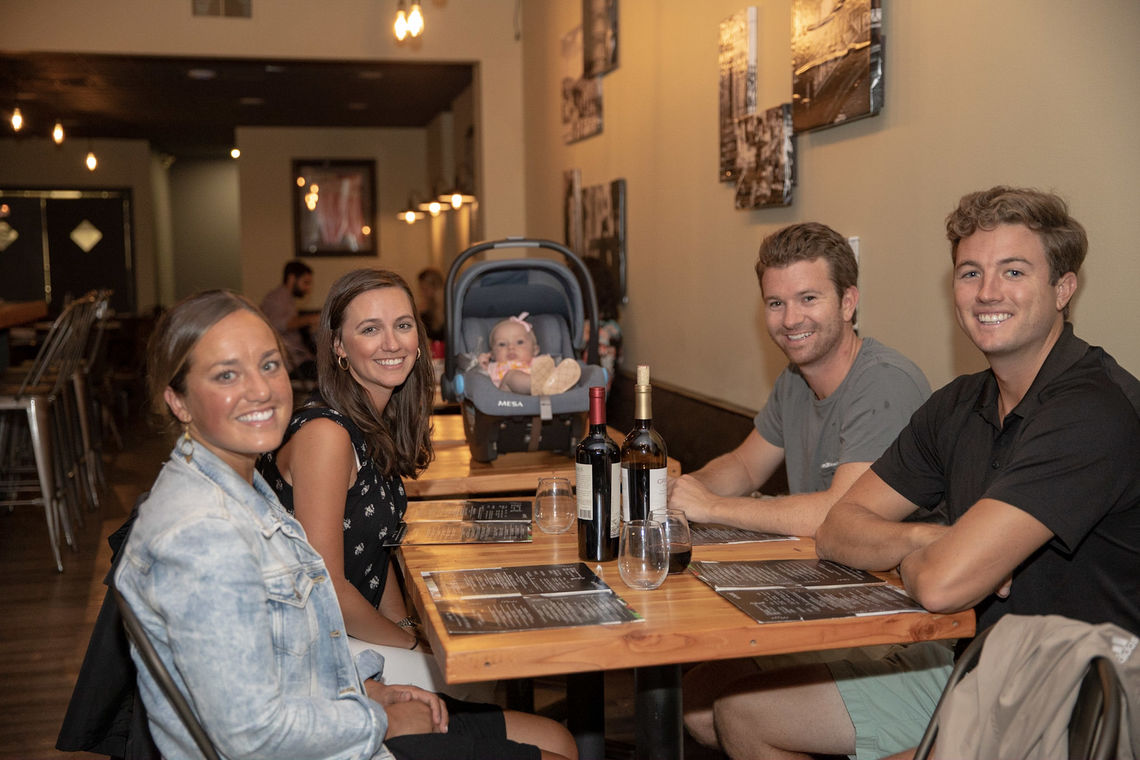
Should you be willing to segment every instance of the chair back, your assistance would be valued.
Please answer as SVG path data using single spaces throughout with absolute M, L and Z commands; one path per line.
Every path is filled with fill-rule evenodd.
M 69 382 L 79 363 L 83 358 L 89 332 L 96 315 L 96 299 L 91 293 L 69 303 L 52 324 L 28 372 L 24 376 L 16 398 L 24 397 L 29 391 L 42 383 L 49 371 L 53 378 L 52 394 L 56 394 L 65 382 Z
M 209 760 L 220 760 L 220 756 L 187 700 L 181 692 L 158 655 L 136 615 L 116 588 L 112 584 L 111 589 L 122 617 L 125 630 L 129 639 L 144 662 L 150 674 L 172 706 L 205 758 Z
M 1067 754 L 1069 758 L 1107 760 L 1116 756 L 1128 697 L 1112 661 L 1103 654 L 1095 653 L 1098 646 L 1105 646 L 1097 629 L 1111 629 L 1128 634 L 1110 623 L 1094 626 L 1055 616 L 1008 616 L 980 633 L 957 660 L 914 755 L 914 760 L 927 760 L 943 724 L 955 723 L 960 730 L 966 725 L 977 727 L 977 734 L 956 734 L 950 738 L 951 746 L 974 747 L 975 738 L 984 740 L 977 747 L 985 747 L 983 727 L 972 719 L 1000 706 L 1022 704 L 1012 701 L 1019 692 L 1009 690 L 1008 672 L 992 672 L 996 662 L 1013 669 L 1027 668 L 1024 682 L 1035 692 L 1057 694 L 1056 707 L 1069 703 L 1062 695 L 1073 695 L 1067 722 Z M 953 693 L 982 658 L 983 650 L 992 632 L 1003 625 L 1002 633 L 993 638 L 998 653 L 987 654 L 987 671 L 973 674 L 972 679 L 988 679 L 1001 688 L 982 687 L 986 680 L 978 680 L 965 691 L 965 701 Z M 1027 643 L 1025 655 L 1013 654 L 1005 648 L 1011 637 L 1024 636 Z M 1088 636 L 1070 650 L 1049 648 L 1059 641 L 1074 641 L 1083 636 Z M 1034 702 L 1028 692 L 1020 692 L 1020 697 L 1038 710 L 1047 702 Z M 1009 735 L 1028 743 L 1029 739 L 1038 740 L 1036 733 L 1019 735 L 1016 731 Z M 1072 667 L 1058 667 L 1069 657 Z M 1049 678 L 1035 678 L 1034 673 L 1049 674 Z M 964 711 L 950 718 L 956 708 Z M 989 703 L 988 698 L 997 698 L 998 702 Z M 1011 720 L 1007 714 L 1001 721 Z

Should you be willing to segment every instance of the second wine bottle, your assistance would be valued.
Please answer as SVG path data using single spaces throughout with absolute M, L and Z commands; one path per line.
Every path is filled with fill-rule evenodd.
M 649 366 L 639 364 L 634 392 L 634 426 L 622 445 L 620 455 L 622 475 L 622 510 L 624 520 L 654 519 L 663 520 L 666 509 L 667 489 L 667 450 L 664 440 L 652 426 L 651 389 L 649 382 Z

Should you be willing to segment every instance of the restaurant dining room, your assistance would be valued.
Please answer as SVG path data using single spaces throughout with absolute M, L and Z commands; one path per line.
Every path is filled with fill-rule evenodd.
M 1120 757 L 1140 755 L 1140 585 L 1140 476 L 1129 473 L 1140 445 L 1139 257 L 1140 154 L 1128 126 L 1140 123 L 1140 4 L 1090 0 L 907 2 L 896 0 L 169 0 L 0 0 L 0 578 L 0 760 L 114 757 L 674 758 L 819 757 Z M 923 696 L 883 697 L 879 665 L 934 672 Z M 1011 718 L 963 686 L 1004 688 Z M 1073 624 L 1008 632 L 1018 619 Z M 1058 686 L 1078 635 L 1082 659 Z M 946 574 L 957 556 L 984 570 Z

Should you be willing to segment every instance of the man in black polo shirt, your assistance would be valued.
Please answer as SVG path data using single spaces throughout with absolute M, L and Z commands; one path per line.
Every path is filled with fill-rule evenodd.
M 965 196 L 946 222 L 954 265 L 954 300 L 959 325 L 989 361 L 989 371 L 958 378 L 931 396 L 889 449 L 832 509 L 816 537 L 819 555 L 861 568 L 883 570 L 898 567 L 907 590 L 929 610 L 946 613 L 976 607 L 979 631 L 1005 614 L 1058 614 L 1092 623 L 1110 622 L 1140 633 L 1140 442 L 1140 383 L 1103 351 L 1076 338 L 1066 318 L 1088 242 L 1084 231 L 1058 197 L 1030 190 L 997 187 Z M 715 706 L 720 743 L 731 756 L 794 757 L 804 752 L 880 757 L 916 745 L 952 666 L 952 653 L 936 642 L 905 647 L 878 661 L 810 666 L 737 683 Z M 932 509 L 945 499 L 950 526 L 901 521 L 913 511 Z

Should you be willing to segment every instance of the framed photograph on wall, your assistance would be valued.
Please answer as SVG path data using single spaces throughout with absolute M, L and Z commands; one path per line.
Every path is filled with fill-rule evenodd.
M 564 143 L 569 144 L 601 133 L 603 121 L 602 76 L 588 77 L 583 76 L 583 59 L 582 28 L 580 24 L 561 39 L 563 72 L 561 83 L 561 119 Z
M 607 184 L 595 185 L 582 188 L 582 211 L 585 257 L 600 259 L 611 275 L 612 282 L 623 304 L 628 301 L 627 291 L 625 198 L 626 184 L 624 179 L 618 179 Z
M 374 256 L 378 254 L 375 226 L 376 216 L 375 161 L 370 159 L 294 159 L 293 164 L 294 221 L 296 256 Z
M 881 0 L 848 0 L 842 4 L 822 0 L 793 0 L 792 13 L 793 118 L 796 132 L 833 126 L 880 113 L 884 101 Z
M 758 50 L 757 45 L 757 7 L 749 6 L 721 22 L 719 29 L 718 63 L 719 75 L 719 109 L 718 116 L 720 139 L 719 179 L 723 182 L 734 182 L 738 177 L 736 125 L 740 119 L 757 111 Z
M 583 0 L 583 21 L 584 49 L 583 72 L 585 77 L 601 76 L 615 70 L 618 64 L 618 0 Z
M 773 206 L 791 205 L 794 182 L 794 139 L 791 104 L 784 104 L 757 114 L 744 116 L 737 122 L 737 144 L 739 173 L 736 186 L 735 207 L 742 210 Z

